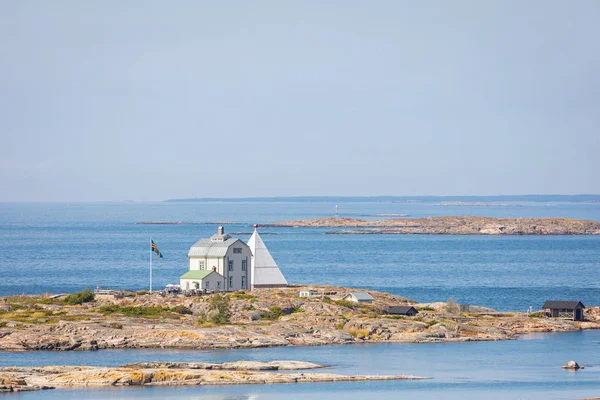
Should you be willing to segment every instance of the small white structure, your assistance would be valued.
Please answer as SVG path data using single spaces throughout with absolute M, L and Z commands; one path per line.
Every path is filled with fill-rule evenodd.
M 370 294 L 363 292 L 353 292 L 346 294 L 343 298 L 343 300 L 348 301 L 350 301 L 356 303 L 371 303 L 375 300 L 374 299 Z
M 185 290 L 198 289 L 210 291 L 221 291 L 225 286 L 225 280 L 223 276 L 214 271 L 198 270 L 193 270 L 186 273 L 180 277 L 180 286 Z
M 317 291 L 313 290 L 301 290 L 299 293 L 299 297 L 308 297 L 315 296 L 319 293 Z
M 229 235 L 224 233 L 224 228 L 219 226 L 217 234 L 208 239 L 201 239 L 192 246 L 188 253 L 189 271 L 180 277 L 180 284 L 184 290 L 195 289 L 195 282 L 199 283 L 200 289 L 204 289 L 206 284 L 211 285 L 209 290 L 220 291 L 230 291 L 245 290 L 250 288 L 250 275 L 252 260 L 252 253 L 248 245 L 239 239 L 233 238 Z M 205 276 L 199 272 L 207 272 Z
M 251 285 L 252 288 L 264 288 L 283 287 L 288 285 L 287 281 L 280 270 L 258 233 L 257 230 L 258 225 L 254 225 L 254 231 L 248 243 L 252 253 L 252 262 Z

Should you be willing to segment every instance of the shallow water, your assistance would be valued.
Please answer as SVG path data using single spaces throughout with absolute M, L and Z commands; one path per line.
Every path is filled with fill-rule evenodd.
M 198 351 L 164 350 L 110 350 L 94 352 L 46 352 L 0 353 L 0 365 L 116 365 L 144 361 L 187 361 L 222 362 L 240 360 L 266 361 L 276 359 L 289 359 L 309 361 L 331 365 L 323 371 L 344 374 L 407 374 L 434 378 L 426 381 L 396 381 L 278 385 L 247 385 L 226 387 L 134 388 L 119 388 L 84 390 L 75 389 L 21 394 L 13 397 L 28 399 L 43 398 L 123 398 L 244 399 L 307 398 L 324 397 L 357 399 L 367 394 L 380 398 L 418 398 L 473 399 L 479 398 L 502 399 L 510 398 L 531 399 L 576 399 L 600 394 L 600 331 L 582 331 L 584 332 L 526 335 L 515 341 L 423 344 L 373 344 L 315 347 L 294 347 L 244 350 Z M 572 359 L 587 367 L 575 372 L 563 370 L 559 367 Z

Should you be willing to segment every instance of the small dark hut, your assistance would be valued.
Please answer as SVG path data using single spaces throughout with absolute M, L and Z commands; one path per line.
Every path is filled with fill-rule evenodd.
M 390 315 L 395 315 L 412 316 L 416 315 L 418 312 L 418 310 L 411 306 L 391 306 L 386 309 L 386 313 Z
M 584 321 L 584 312 L 585 306 L 579 301 L 556 301 L 550 300 L 545 302 L 543 308 L 546 312 L 547 316 L 553 318 L 557 318 L 568 319 L 576 321 Z

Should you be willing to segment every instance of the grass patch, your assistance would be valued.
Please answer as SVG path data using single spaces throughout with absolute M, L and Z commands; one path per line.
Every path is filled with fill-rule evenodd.
M 536 313 L 531 313 L 527 316 L 530 318 L 543 318 L 544 316 L 545 315 L 541 312 L 534 312 Z
M 406 320 L 407 318 L 405 316 L 399 315 L 387 315 L 383 318 L 398 320 Z
M 117 313 L 132 317 L 155 318 L 166 317 L 171 310 L 167 307 L 155 306 L 127 306 L 111 305 L 107 305 L 99 308 L 97 311 L 105 315 L 109 315 Z
M 355 304 L 349 301 L 343 300 L 338 300 L 334 302 L 336 305 L 352 309 L 354 309 L 355 305 Z
M 35 296 L 31 296 L 12 296 L 6 297 L 8 303 L 12 305 L 14 304 L 23 305 L 48 304 L 57 304 L 55 305 L 63 304 L 62 300 L 55 298 L 52 299 L 46 296 L 48 295 Z
M 348 332 L 350 335 L 356 338 L 362 339 L 367 337 L 369 332 L 367 329 L 364 329 L 350 328 Z
M 111 322 L 109 325 L 110 328 L 117 329 L 123 329 L 123 325 L 119 323 L 115 322 Z
M 256 300 L 256 296 L 249 294 L 248 294 L 244 291 L 238 291 L 230 295 L 231 299 L 247 300 L 251 300 L 252 301 Z
M 435 311 L 433 312 L 437 311 L 433 308 L 429 306 L 424 306 L 426 307 L 417 307 L 415 308 L 419 311 Z

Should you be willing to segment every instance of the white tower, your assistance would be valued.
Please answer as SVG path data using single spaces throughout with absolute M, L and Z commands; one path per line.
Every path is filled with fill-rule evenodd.
M 248 243 L 252 253 L 251 272 L 251 288 L 257 288 L 280 287 L 287 286 L 287 282 L 280 270 L 258 233 L 257 230 L 258 225 L 254 225 L 254 231 Z

